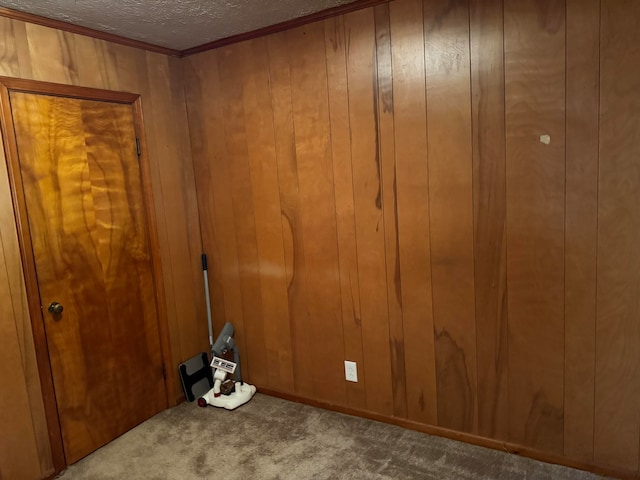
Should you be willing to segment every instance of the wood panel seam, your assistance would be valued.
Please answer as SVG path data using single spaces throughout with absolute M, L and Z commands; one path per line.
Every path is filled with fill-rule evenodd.
M 428 112 L 429 104 L 429 99 L 427 94 L 428 82 L 428 65 L 427 30 L 425 24 L 426 18 L 424 5 L 431 0 L 422 0 L 422 6 L 423 40 L 422 38 L 424 61 L 424 80 L 425 102 L 425 130 L 427 149 L 425 153 L 425 158 L 427 174 L 428 219 L 429 231 L 429 251 L 430 263 L 429 261 L 430 277 L 433 283 L 433 251 L 431 214 L 431 193 L 430 182 L 431 174 L 429 150 L 428 147 L 430 142 L 429 135 L 429 116 Z M 435 310 L 434 303 L 433 284 L 429 293 L 431 297 L 431 317 L 433 321 L 431 328 L 434 334 L 433 351 L 433 358 L 436 359 L 436 344 L 435 337 L 437 334 L 435 319 Z M 435 416 L 436 422 L 439 417 L 440 404 L 439 406 L 437 395 L 432 399 L 435 404 Z M 437 391 L 437 368 L 436 370 L 436 393 Z
M 562 395 L 563 405 L 562 451 L 564 452 L 566 444 L 566 434 L 565 429 L 566 417 L 565 413 L 566 397 L 566 375 L 567 367 L 566 342 L 566 286 L 567 282 L 566 267 L 567 235 L 567 135 L 567 104 L 568 60 L 568 46 L 567 42 L 568 38 L 568 2 L 565 0 L 564 7 L 564 63 L 565 67 L 564 72 L 564 166 L 564 195 L 563 248 L 563 312 L 562 316 L 563 320 L 563 389 Z
M 472 222 L 471 229 L 472 236 L 471 241 L 471 247 L 473 286 L 473 316 L 475 332 L 474 336 L 475 354 L 475 384 L 474 388 L 475 396 L 474 400 L 473 431 L 477 434 L 479 427 L 479 418 L 480 414 L 478 385 L 479 387 L 478 374 L 478 334 L 477 311 L 477 290 L 475 282 L 476 264 L 476 216 L 473 214 L 474 210 L 475 192 L 478 187 L 475 182 L 473 173 L 475 154 L 473 146 L 474 133 L 473 110 L 473 68 L 472 57 L 473 53 L 472 46 L 472 22 L 471 1 L 467 0 L 468 40 L 468 46 L 469 56 L 468 60 L 469 74 L 469 116 L 471 164 L 471 185 L 470 208 L 472 213 L 471 218 Z
M 594 374 L 596 371 L 598 358 L 597 341 L 598 314 L 598 283 L 599 277 L 598 273 L 599 261 L 599 255 L 597 254 L 599 250 L 600 231 L 599 226 L 599 212 L 600 174 L 600 157 L 601 135 L 600 127 L 601 119 L 601 106 L 602 98 L 601 94 L 602 76 L 602 25 L 603 9 L 602 0 L 599 0 L 598 7 L 599 18 L 598 25 L 598 80 L 599 84 L 598 93 L 598 155 L 596 195 L 596 257 L 595 298 L 594 344 Z M 597 405 L 596 402 L 597 383 L 594 377 L 593 392 L 594 399 L 593 418 L 593 422 L 594 434 L 592 440 L 592 447 L 593 457 L 595 460 L 596 444 L 596 437 L 595 432 Z
M 325 46 L 324 57 L 326 81 L 327 107 L 329 114 L 329 120 L 331 117 L 331 106 L 329 86 L 329 76 L 326 49 L 326 34 L 323 27 L 323 37 Z M 335 170 L 333 164 L 334 156 L 333 131 L 330 125 L 329 128 L 329 137 L 330 153 L 332 160 L 332 179 L 335 178 Z M 338 228 L 336 228 L 336 243 L 338 246 L 337 253 L 339 281 L 342 281 L 342 269 L 339 267 L 341 263 L 341 255 L 339 245 L 339 235 Z M 345 315 L 344 311 L 343 294 L 342 288 L 340 288 L 340 312 L 343 331 L 344 331 L 344 319 Z M 338 219 L 335 183 L 335 179 L 334 181 L 333 197 L 334 201 L 334 216 Z M 343 359 L 347 360 L 346 347 L 346 343 L 344 335 L 341 336 L 342 344 Z M 364 379 L 364 375 L 362 375 L 361 381 Z M 362 364 L 360 368 L 364 368 Z M 347 103 L 347 110 L 348 108 L 348 101 Z
M 507 141 L 506 129 L 507 121 L 506 94 L 506 39 L 505 0 L 501 0 L 502 34 L 502 85 L 504 94 L 503 97 L 503 117 L 504 133 L 503 144 L 505 161 L 504 164 L 504 199 L 505 203 L 504 220 L 504 228 L 505 274 L 506 317 L 505 318 L 507 332 L 506 355 L 507 368 L 506 379 L 507 391 L 506 395 L 507 399 L 507 408 L 511 403 L 511 390 L 509 370 L 510 360 L 510 344 L 508 340 L 510 328 L 509 287 L 509 256 L 508 227 L 509 211 L 508 192 Z M 511 433 L 511 415 L 507 414 L 507 428 L 506 435 L 509 440 Z

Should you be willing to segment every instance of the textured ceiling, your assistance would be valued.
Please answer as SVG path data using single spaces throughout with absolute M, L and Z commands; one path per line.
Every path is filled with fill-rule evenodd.
M 246 32 L 350 2 L 354 0 L 0 0 L 0 6 L 59 20 L 178 50 L 182 50 L 215 40 Z

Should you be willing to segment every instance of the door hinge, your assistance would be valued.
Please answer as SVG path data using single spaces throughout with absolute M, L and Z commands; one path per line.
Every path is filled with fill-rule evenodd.
M 141 148 L 140 139 L 138 138 L 136 138 L 136 152 L 138 157 L 142 156 L 141 155 Z
M 163 361 L 162 366 L 162 373 L 163 379 L 165 379 L 166 381 L 167 376 L 166 367 Z

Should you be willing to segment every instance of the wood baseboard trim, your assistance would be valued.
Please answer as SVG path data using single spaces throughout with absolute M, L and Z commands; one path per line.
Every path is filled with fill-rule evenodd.
M 179 56 L 184 57 L 248 40 L 298 27 L 307 24 L 341 15 L 362 9 L 393 1 L 394 0 L 356 0 L 356 1 L 313 13 L 276 24 L 251 31 L 220 39 L 187 49 L 181 51 Z
M 131 39 L 114 34 L 97 30 L 90 28 L 77 25 L 66 22 L 3 7 L 0 7 L 0 16 L 11 19 L 39 25 L 90 37 L 110 42 L 140 49 L 170 56 L 180 56 L 180 51 L 141 41 Z
M 365 418 L 436 436 L 442 437 L 530 458 L 548 463 L 556 464 L 587 471 L 601 475 L 628 480 L 638 480 L 640 475 L 636 472 L 620 469 L 605 467 L 592 463 L 578 461 L 517 444 L 488 438 L 468 433 L 460 432 L 441 427 L 421 423 L 402 418 L 388 416 L 365 410 L 353 408 L 275 390 L 265 387 L 257 386 L 258 392 L 266 395 L 341 413 Z

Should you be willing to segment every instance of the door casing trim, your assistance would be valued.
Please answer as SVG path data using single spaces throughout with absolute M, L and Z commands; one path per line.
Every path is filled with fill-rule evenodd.
M 17 231 L 34 345 L 54 468 L 53 477 L 67 466 L 64 453 L 61 429 L 56 400 L 52 373 L 37 279 L 36 270 L 20 168 L 16 138 L 10 103 L 10 91 L 128 104 L 133 108 L 135 132 L 141 144 L 140 165 L 143 198 L 152 264 L 161 355 L 164 366 L 171 364 L 171 349 L 169 328 L 156 216 L 154 206 L 149 158 L 144 126 L 141 95 L 133 93 L 112 91 L 0 76 L 0 129 L 2 136 Z M 175 404 L 177 379 L 173 368 L 165 368 L 165 407 Z

